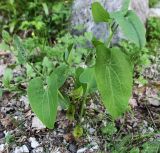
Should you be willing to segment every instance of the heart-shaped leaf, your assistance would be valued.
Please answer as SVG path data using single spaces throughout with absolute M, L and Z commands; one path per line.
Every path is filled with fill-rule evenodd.
M 115 19 L 115 20 L 119 25 L 121 29 L 124 34 L 131 42 L 135 43 L 138 47 L 142 48 L 144 47 L 146 43 L 146 39 L 145 37 L 146 31 L 143 24 L 139 18 L 134 12 L 134 11 L 129 10 L 125 16 L 124 15 L 121 11 L 112 13 L 111 16 L 111 17 Z
M 132 75 L 132 69 L 125 55 L 120 49 L 116 48 L 106 48 L 104 44 L 103 45 L 101 44 L 96 47 L 97 56 L 96 61 L 95 70 L 97 85 L 102 98 L 102 100 L 104 104 L 113 118 L 116 118 L 124 113 L 127 108 L 129 99 L 131 97 L 132 89 L 132 80 L 133 82 Z
M 110 15 L 109 14 L 103 7 L 99 2 L 96 2 L 92 3 L 92 13 L 94 21 L 98 23 L 99 22 L 108 22 L 110 18 Z
M 28 92 L 28 96 L 31 107 L 34 112 L 38 117 L 46 126 L 47 127 L 51 129 L 55 126 L 54 125 L 56 118 L 58 103 L 58 95 L 57 80 L 57 76 L 55 75 L 53 76 L 52 74 L 52 77 L 48 77 L 46 80 L 47 84 L 45 87 L 42 79 L 38 77 L 30 81 L 29 84 L 27 92 Z

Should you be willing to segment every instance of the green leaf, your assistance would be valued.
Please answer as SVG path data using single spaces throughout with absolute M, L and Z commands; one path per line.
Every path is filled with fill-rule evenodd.
M 116 48 L 106 48 L 105 45 L 98 45 L 96 48 L 97 55 L 95 69 L 96 79 L 98 88 L 102 98 L 102 100 L 105 106 L 108 110 L 111 115 L 114 119 L 121 115 L 125 112 L 128 106 L 128 102 L 132 92 L 132 84 L 133 80 L 132 75 L 132 69 L 125 55 L 120 49 Z
M 59 92 L 58 96 L 58 100 L 59 104 L 61 107 L 61 108 L 65 110 L 68 109 L 70 101 L 69 97 L 63 94 L 59 91 L 58 94 Z
M 52 71 L 54 66 L 53 67 L 53 63 L 47 58 L 49 57 L 44 57 L 42 64 L 43 65 L 43 69 L 46 70 L 47 70 L 47 74 L 49 75 Z
M 68 107 L 66 115 L 69 120 L 72 121 L 76 118 L 73 117 L 75 116 L 75 112 L 76 108 L 74 104 L 70 103 L 69 107 Z
M 101 132 L 102 130 L 102 134 L 104 134 L 108 136 L 113 136 L 113 133 L 114 135 L 117 131 L 117 128 L 116 128 L 114 123 L 108 123 L 106 126 L 102 127 Z
M 53 75 L 50 77 L 48 77 L 46 82 L 47 84 L 45 87 L 42 79 L 38 77 L 30 81 L 29 84 L 27 91 L 28 92 L 28 96 L 31 107 L 34 112 L 38 117 L 46 126 L 47 127 L 51 129 L 55 126 L 54 125 L 56 119 L 58 103 L 58 94 L 57 81 L 57 77 L 55 74 L 53 77 Z
M 13 73 L 12 69 L 7 68 L 4 73 L 2 81 L 5 87 L 9 87 L 10 85 L 10 83 L 13 78 Z
M 126 14 L 129 8 L 129 7 L 131 0 L 123 0 L 121 11 L 122 11 L 124 15 Z
M 70 96 L 75 97 L 73 98 L 78 99 L 82 97 L 83 95 L 83 87 L 81 86 L 75 89 L 71 92 Z
M 3 94 L 3 90 L 4 89 L 0 88 L 0 100 L 2 98 Z
M 26 66 L 26 73 L 28 78 L 31 78 L 36 76 L 36 75 L 32 67 L 27 63 Z
M 110 18 L 110 15 L 109 14 L 103 7 L 99 2 L 96 2 L 92 3 L 92 13 L 94 21 L 98 23 L 99 22 L 108 22 Z
M 145 46 L 146 42 L 145 34 L 146 32 L 143 24 L 139 18 L 135 13 L 135 12 L 130 10 L 130 12 L 129 10 L 125 16 L 124 16 L 122 12 L 115 12 L 111 14 L 112 18 L 116 19 L 115 20 L 119 25 L 121 29 L 124 34 L 131 42 L 135 43 L 138 47 L 143 48 Z
M 139 148 L 132 148 L 134 149 L 130 150 L 130 153 L 140 153 L 140 152 Z
M 51 75 L 51 76 L 56 74 L 58 76 L 57 81 L 57 85 L 59 89 L 62 85 L 63 85 L 67 78 L 70 72 L 70 70 L 68 66 L 64 64 L 65 65 L 62 65 L 56 68 Z
M 0 52 L 3 51 L 9 51 L 10 49 L 9 45 L 7 45 L 3 40 L 0 44 Z
M 46 3 L 42 3 L 43 8 L 46 15 L 47 17 L 49 14 L 49 12 L 48 7 Z
M 12 39 L 8 32 L 4 30 L 2 32 L 2 36 L 3 40 L 7 43 L 9 43 Z
M 75 138 L 80 138 L 83 134 L 83 128 L 79 125 L 77 125 L 74 129 L 73 134 Z
M 84 70 L 80 76 L 79 79 L 81 83 L 87 84 L 87 88 L 86 92 L 89 93 L 93 92 L 97 90 L 97 86 L 96 82 L 95 73 L 94 67 L 90 68 L 88 68 L 84 69 Z
M 18 60 L 20 64 L 25 64 L 27 60 L 27 57 L 26 50 L 23 45 L 19 37 L 18 36 L 14 36 L 13 40 L 13 44 L 14 44 L 16 51 L 17 49 L 18 55 Z
M 155 140 L 152 142 L 148 142 L 144 143 L 142 147 L 143 147 L 142 152 L 143 153 L 159 153 L 160 151 L 160 140 L 158 139 L 156 140 Z

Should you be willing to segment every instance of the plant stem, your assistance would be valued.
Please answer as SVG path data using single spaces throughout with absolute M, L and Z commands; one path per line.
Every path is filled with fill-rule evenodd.
M 30 63 L 28 63 L 32 68 L 35 72 L 43 78 L 44 78 L 43 74 L 42 74 Z
M 106 42 L 106 45 L 108 49 L 110 46 L 111 41 L 118 27 L 118 25 L 115 26 L 115 22 L 113 22 L 112 25 L 109 25 L 109 34 L 110 34 Z M 112 28 L 113 28 L 113 29 L 112 30 Z
M 82 122 L 82 118 L 84 113 L 85 105 L 87 97 L 85 94 L 83 101 L 82 102 L 80 114 L 80 122 Z

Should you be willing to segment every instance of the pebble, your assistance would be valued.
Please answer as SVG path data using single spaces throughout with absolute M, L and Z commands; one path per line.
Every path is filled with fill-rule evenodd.
M 5 148 L 5 144 L 1 144 L 0 147 L 0 152 L 3 152 Z
M 77 151 L 78 147 L 74 144 L 70 144 L 68 150 L 72 153 L 77 153 Z
M 89 128 L 89 133 L 92 134 L 96 131 L 95 130 L 94 128 Z
M 95 142 L 93 142 L 90 144 L 94 147 L 92 147 L 93 150 L 97 150 L 99 147 L 97 143 Z
M 32 150 L 32 153 L 43 153 L 44 151 L 43 147 L 39 147 L 37 148 Z
M 32 128 L 37 128 L 35 129 L 40 130 L 46 128 L 43 124 L 38 118 L 39 117 L 34 116 L 32 120 Z
M 36 148 L 40 145 L 38 141 L 33 137 L 30 137 L 29 140 L 30 144 L 31 142 L 31 147 L 35 149 Z
M 160 99 L 155 97 L 156 98 L 148 98 L 148 102 L 152 105 L 157 107 L 160 106 Z
M 151 132 L 154 132 L 154 129 L 151 127 L 150 127 L 147 129 Z
M 0 131 L 0 139 L 4 138 L 5 136 L 5 135 L 3 131 Z
M 24 105 L 26 111 L 29 107 L 29 102 L 27 97 L 26 96 L 22 96 L 20 99 L 20 100 Z
M 22 147 L 16 147 L 14 152 L 12 153 L 29 153 L 29 151 L 27 147 L 28 146 L 23 145 Z
M 88 149 L 86 148 L 82 148 L 78 150 L 77 153 L 83 153 Z

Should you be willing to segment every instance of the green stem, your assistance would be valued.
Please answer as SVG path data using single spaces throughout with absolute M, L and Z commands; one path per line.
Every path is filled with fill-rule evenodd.
M 37 74 L 43 78 L 46 78 L 42 75 L 44 74 L 42 74 L 30 63 L 28 63 Z
M 80 122 L 82 122 L 82 118 L 84 113 L 85 105 L 87 97 L 86 95 L 85 95 L 81 105 L 80 118 Z
M 111 40 L 112 40 L 115 33 L 118 27 L 118 25 L 115 26 L 115 22 L 113 22 L 112 25 L 109 25 L 109 34 L 110 34 L 106 42 L 107 49 L 108 48 L 110 47 Z M 113 29 L 112 30 L 112 28 L 113 28 Z

